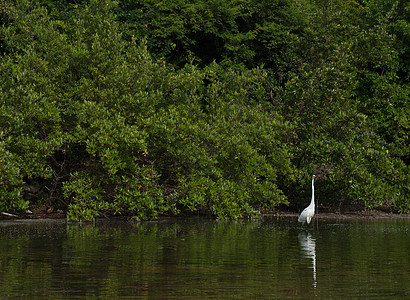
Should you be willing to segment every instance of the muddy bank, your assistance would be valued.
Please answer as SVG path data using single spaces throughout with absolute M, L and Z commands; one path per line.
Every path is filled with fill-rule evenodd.
M 328 212 L 322 212 L 315 214 L 315 218 L 324 219 L 410 219 L 410 214 L 401 214 L 384 212 L 382 211 L 373 210 L 371 211 L 356 211 L 340 213 Z M 65 212 L 59 210 L 55 211 L 40 211 L 29 213 L 22 213 L 16 214 L 14 213 L 0 212 L 0 220 L 7 219 L 7 220 L 14 219 L 64 219 L 66 216 Z M 261 217 L 293 217 L 297 218 L 300 212 L 279 211 L 273 212 L 265 212 L 261 212 Z M 162 215 L 164 216 L 159 216 L 159 218 L 173 218 L 173 216 Z M 193 217 L 192 216 L 185 216 L 187 217 Z M 178 216 L 179 218 L 182 216 Z M 107 217 L 108 219 L 111 217 Z
M 351 212 L 337 213 L 327 212 L 319 213 L 315 214 L 314 218 L 325 219 L 405 219 L 410 218 L 410 214 L 405 214 L 389 213 L 381 211 L 374 210 L 370 211 Z M 293 217 L 297 218 L 299 216 L 299 212 L 273 212 L 271 213 L 264 213 L 261 215 L 266 216 L 289 217 Z

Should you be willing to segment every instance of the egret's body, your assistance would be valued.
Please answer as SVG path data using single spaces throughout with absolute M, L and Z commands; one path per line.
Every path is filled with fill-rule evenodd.
M 303 210 L 298 219 L 298 222 L 305 223 L 307 222 L 309 224 L 315 213 L 315 209 L 314 192 L 314 178 L 317 176 L 313 175 L 312 178 L 312 197 L 310 205 Z

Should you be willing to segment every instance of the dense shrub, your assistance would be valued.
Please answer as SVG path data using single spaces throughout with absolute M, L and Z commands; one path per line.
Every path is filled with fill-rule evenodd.
M 389 30 L 402 33 L 400 41 L 405 39 L 405 18 L 391 26 L 395 7 L 384 13 L 385 19 L 375 20 L 376 0 L 366 7 L 353 1 L 250 1 L 204 2 L 186 1 L 157 3 L 120 1 L 119 6 L 108 0 L 78 1 L 77 5 L 67 5 L 60 1 L 4 1 L 1 7 L 0 119 L 0 210 L 18 211 L 45 205 L 66 210 L 69 220 L 91 220 L 103 214 L 127 214 L 139 219 L 155 218 L 159 213 L 208 212 L 225 219 L 256 215 L 260 209 L 273 209 L 280 204 L 302 207 L 308 198 L 310 176 L 314 172 L 318 175 L 317 186 L 324 206 L 339 207 L 352 204 L 367 208 L 382 207 L 404 212 L 409 210 L 408 135 L 408 78 L 401 62 L 406 49 Z M 214 52 L 208 50 L 202 43 L 212 45 Z M 170 13 L 180 11 L 177 19 Z M 152 16 L 153 23 L 145 27 Z M 257 18 L 263 11 L 265 18 Z

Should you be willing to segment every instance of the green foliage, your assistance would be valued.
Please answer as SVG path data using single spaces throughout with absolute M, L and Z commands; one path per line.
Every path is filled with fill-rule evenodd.
M 70 181 L 65 182 L 63 188 L 63 195 L 71 199 L 69 206 L 67 217 L 68 220 L 79 220 L 91 221 L 98 216 L 100 211 L 105 210 L 109 208 L 109 204 L 102 200 L 102 189 L 98 187 L 98 184 L 95 184 L 95 178 L 93 178 L 92 174 L 83 173 L 81 174 L 76 172 L 72 174 Z
M 281 141 L 290 129 L 263 99 L 265 91 L 262 82 L 266 75 L 260 70 L 238 72 L 212 65 L 202 70 L 192 66 L 176 71 L 162 63 L 152 61 L 146 47 L 133 40 L 123 40 L 111 12 L 111 3 L 91 2 L 89 6 L 77 11 L 68 23 L 77 25 L 61 31 L 61 22 L 53 22 L 45 10 L 38 6 L 34 9 L 22 1 L 21 7 L 11 7 L 11 16 L 22 16 L 28 9 L 32 14 L 25 14 L 29 20 L 15 19 L 12 27 L 5 28 L 9 47 L 15 49 L 16 54 L 5 57 L 1 70 L 5 78 L 2 82 L 2 91 L 5 95 L 3 123 L 6 137 L 11 140 L 5 150 L 18 157 L 16 180 L 31 182 L 46 181 L 45 188 L 58 195 L 49 202 L 61 199 L 67 204 L 69 220 L 92 220 L 103 212 L 122 214 L 129 213 L 140 219 L 156 217 L 160 211 L 188 209 L 194 211 L 204 206 L 210 208 L 213 213 L 225 218 L 255 214 L 254 206 L 272 207 L 287 200 L 275 183 L 277 176 L 284 176 L 291 172 L 290 155 Z M 207 198 L 205 203 L 196 201 L 188 187 L 197 185 L 197 179 L 204 183 L 201 187 Z M 15 29 L 34 20 L 39 21 L 36 29 L 26 33 Z
M 4 210 L 9 208 L 18 209 L 27 209 L 28 203 L 24 200 L 22 196 L 21 179 L 20 171 L 16 158 L 13 154 L 6 150 L 6 142 L 8 141 L 3 140 L 3 132 L 0 132 L 0 137 L 2 138 L 0 142 L 0 206 L 0 210 Z
M 133 175 L 128 177 L 122 176 L 117 179 L 116 183 L 118 190 L 116 193 L 114 203 L 114 209 L 116 213 L 121 213 L 124 211 L 132 213 L 135 219 L 149 219 L 157 217 L 159 212 L 164 212 L 170 208 L 163 198 L 163 192 L 157 183 L 158 177 L 154 169 L 149 166 L 138 167 L 137 165 Z
M 213 61 L 224 62 L 229 65 L 245 65 L 249 67 L 256 67 L 262 64 L 271 68 L 279 69 L 283 72 L 292 67 L 289 65 L 293 59 L 290 47 L 295 40 L 297 34 L 303 31 L 304 21 L 304 6 L 286 0 L 264 1 L 249 0 L 207 1 L 181 0 L 177 1 L 144 1 L 122 0 L 119 6 L 118 14 L 125 32 L 141 38 L 147 38 L 149 51 L 158 57 L 165 57 L 168 62 L 180 67 L 191 61 L 205 66 Z
M 225 200 L 228 193 L 224 190 L 228 185 L 230 190 L 235 189 L 245 197 L 242 201 L 263 206 L 269 206 L 284 202 L 285 198 L 274 184 L 278 175 L 291 174 L 290 155 L 280 141 L 279 132 L 289 132 L 289 127 L 281 121 L 279 117 L 269 111 L 271 107 L 258 103 L 262 100 L 254 98 L 264 94 L 257 78 L 264 75 L 258 70 L 241 75 L 234 71 L 223 71 L 217 65 L 213 65 L 201 72 L 195 69 L 189 71 L 189 79 L 195 83 L 184 84 L 182 93 L 174 86 L 174 92 L 183 95 L 194 95 L 194 90 L 187 92 L 188 88 L 203 90 L 205 93 L 188 98 L 186 103 L 180 98 L 179 102 L 159 111 L 159 115 L 152 118 L 155 122 L 148 126 L 148 131 L 154 133 L 149 141 L 153 149 L 147 156 L 160 157 L 156 163 L 161 170 L 161 181 L 172 186 L 179 181 L 181 186 L 172 191 L 172 200 L 179 199 L 179 202 L 193 211 L 201 207 L 208 207 Z M 206 87 L 195 76 L 206 77 L 209 83 Z M 240 215 L 242 207 L 230 217 Z M 182 69 L 181 74 L 188 71 Z M 219 193 L 214 190 L 222 189 Z M 192 193 L 192 189 L 199 192 Z
M 368 208 L 382 207 L 404 212 L 409 210 L 409 96 L 408 73 L 404 59 L 407 52 L 407 6 L 400 1 L 386 5 L 376 0 L 360 4 L 354 1 L 121 1 L 78 1 L 76 6 L 60 1 L 1 1 L 1 11 L 0 116 L 0 210 L 26 210 L 29 206 L 41 203 L 66 209 L 69 220 L 92 220 L 104 214 L 127 214 L 139 219 L 156 218 L 160 213 L 199 212 L 206 210 L 221 218 L 235 218 L 255 215 L 259 209 L 273 209 L 283 203 L 297 208 L 307 204 L 311 173 L 319 175 L 317 185 L 325 206 L 357 205 Z M 35 185 L 41 186 L 39 195 L 32 195 L 26 191 Z
M 286 118 L 295 124 L 294 149 L 295 164 L 305 174 L 301 179 L 306 182 L 309 174 L 315 172 L 319 175 L 318 187 L 326 197 L 326 205 L 340 206 L 352 202 L 368 208 L 381 207 L 395 207 L 402 211 L 408 210 L 408 181 L 406 177 L 407 167 L 402 159 L 408 157 L 407 121 L 401 117 L 408 106 L 403 91 L 408 89 L 396 82 L 399 60 L 393 43 L 394 37 L 388 32 L 386 23 L 375 23 L 370 27 L 361 28 L 360 20 L 365 19 L 367 9 L 353 2 L 337 1 L 317 2 L 318 7 L 308 31 L 312 35 L 300 40 L 300 48 L 304 47 L 307 51 L 301 53 L 305 59 L 299 70 L 283 88 L 278 89 L 278 106 Z M 300 190 L 291 183 L 286 193 L 293 198 L 306 198 L 305 189 Z M 305 186 L 301 181 L 296 185 Z M 392 96 L 396 93 L 404 97 Z

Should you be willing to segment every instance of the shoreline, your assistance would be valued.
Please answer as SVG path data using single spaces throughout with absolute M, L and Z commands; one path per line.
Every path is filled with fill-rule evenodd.
M 383 212 L 383 211 L 372 210 L 372 211 L 348 212 L 340 213 L 328 212 L 318 213 L 314 215 L 314 218 L 323 219 L 346 219 L 344 220 L 351 219 L 410 219 L 410 214 L 404 214 Z M 267 213 L 261 214 L 261 216 L 274 217 L 298 217 L 300 213 L 296 212 L 287 212 L 281 211 L 283 212 L 277 212 Z
M 406 214 L 392 213 L 375 210 L 371 210 L 367 211 L 354 211 L 341 213 L 329 212 L 321 212 L 314 215 L 314 218 L 334 220 L 340 219 L 344 220 L 353 219 L 410 219 L 410 214 Z M 58 211 L 56 212 L 39 212 L 31 213 L 13 214 L 5 212 L 0 212 L 0 221 L 5 220 L 44 219 L 42 220 L 53 219 L 66 219 L 66 212 Z M 259 217 L 264 218 L 274 217 L 281 218 L 297 218 L 301 212 L 283 211 L 262 211 Z M 194 214 L 190 215 L 183 215 L 179 216 L 165 215 L 159 215 L 158 220 L 162 219 L 183 218 L 190 218 L 194 216 L 205 217 L 211 217 L 208 215 L 199 215 Z M 95 219 L 114 219 L 119 217 L 132 218 L 132 216 L 102 216 Z

